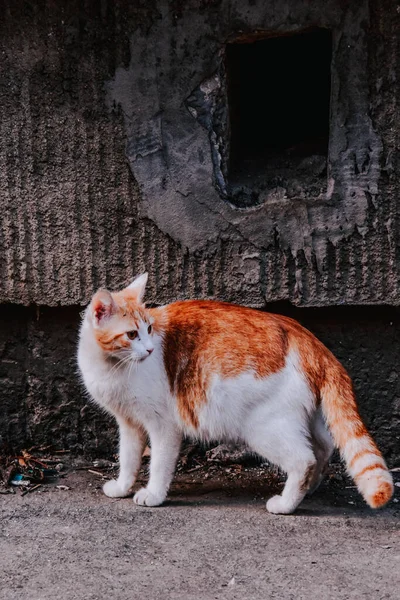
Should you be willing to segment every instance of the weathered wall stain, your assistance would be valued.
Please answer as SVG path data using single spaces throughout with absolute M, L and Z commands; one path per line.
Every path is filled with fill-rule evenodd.
M 365 233 L 367 225 L 369 202 L 376 207 L 382 147 L 381 139 L 371 120 L 368 84 L 368 50 L 367 38 L 370 17 L 367 2 L 344 5 L 333 0 L 318 7 L 307 2 L 255 3 L 251 9 L 243 2 L 221 2 L 215 10 L 204 11 L 189 2 L 176 18 L 164 5 L 160 17 L 146 33 L 136 32 L 131 39 L 131 59 L 128 69 L 119 68 L 108 88 L 110 105 L 122 107 L 127 135 L 127 158 L 143 195 L 138 208 L 163 230 L 192 251 L 212 246 L 220 237 L 249 243 L 256 249 L 268 248 L 278 230 L 280 245 L 291 250 L 294 257 L 303 249 L 309 262 L 313 252 L 320 269 L 326 259 L 328 240 L 336 244 L 355 230 Z M 282 187 L 268 194 L 261 205 L 245 211 L 236 210 L 229 200 L 222 167 L 224 141 L 217 115 L 226 100 L 223 71 L 225 44 L 252 32 L 272 31 L 278 33 L 299 31 L 317 25 L 333 30 L 332 90 L 329 165 L 329 175 L 325 195 L 314 198 L 288 197 L 288 190 Z M 218 10 L 219 20 L 212 20 Z

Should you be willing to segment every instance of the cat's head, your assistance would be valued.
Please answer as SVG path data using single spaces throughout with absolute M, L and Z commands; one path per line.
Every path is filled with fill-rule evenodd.
M 107 290 L 101 289 L 95 294 L 88 308 L 88 317 L 91 322 L 96 341 L 103 351 L 111 356 L 141 361 L 149 357 L 154 350 L 153 335 L 153 319 L 143 303 L 143 298 L 148 277 L 146 273 L 137 277 L 128 287 L 121 291 L 112 293 Z

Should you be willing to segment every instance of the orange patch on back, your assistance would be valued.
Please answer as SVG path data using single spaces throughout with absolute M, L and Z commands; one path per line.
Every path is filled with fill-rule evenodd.
M 235 377 L 246 371 L 253 371 L 256 377 L 262 378 L 272 374 L 283 368 L 289 345 L 287 330 L 280 317 L 239 306 L 210 301 L 187 301 L 172 304 L 166 307 L 167 323 L 163 336 L 164 361 L 171 391 L 177 395 L 179 413 L 185 422 L 196 429 L 198 425 L 198 410 L 207 400 L 207 388 L 213 373 L 224 378 Z

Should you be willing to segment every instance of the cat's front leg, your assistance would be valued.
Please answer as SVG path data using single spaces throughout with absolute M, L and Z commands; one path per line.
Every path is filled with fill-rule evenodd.
M 144 506 L 158 506 L 164 502 L 173 476 L 178 456 L 181 443 L 181 434 L 176 428 L 164 426 L 153 431 L 149 431 L 151 448 L 150 473 L 149 481 L 146 487 L 141 489 L 135 494 L 133 499 L 136 504 Z
M 120 469 L 118 479 L 107 481 L 103 487 L 103 492 L 109 497 L 125 497 L 130 494 L 140 468 L 143 450 L 146 442 L 146 435 L 142 428 L 130 420 L 126 420 L 121 418 L 116 418 L 119 425 L 120 446 L 119 449 Z

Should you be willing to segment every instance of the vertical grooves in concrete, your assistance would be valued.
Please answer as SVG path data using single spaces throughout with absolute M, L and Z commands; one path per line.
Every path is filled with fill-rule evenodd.
M 126 135 L 122 115 L 118 108 L 111 112 L 107 104 L 104 84 L 115 76 L 115 71 L 129 63 L 129 38 L 142 17 L 150 24 L 153 7 L 148 9 L 121 0 L 96 4 L 75 2 L 42 3 L 25 10 L 18 2 L 4 2 L 0 27 L 0 48 L 3 58 L 0 67 L 0 136 L 0 301 L 54 305 L 85 303 L 98 286 L 120 287 L 130 281 L 132 276 L 146 269 L 150 271 L 149 294 L 152 301 L 163 302 L 190 296 L 212 297 L 262 306 L 264 302 L 285 299 L 304 305 L 371 303 L 400 303 L 399 268 L 400 260 L 398 200 L 399 196 L 397 144 L 399 126 L 397 117 L 399 41 L 395 20 L 387 17 L 392 10 L 389 0 L 371 3 L 371 73 L 380 73 L 379 90 L 373 77 L 370 84 L 373 126 L 383 138 L 382 171 L 378 195 L 369 209 L 369 220 L 361 229 L 342 241 L 323 239 L 322 232 L 315 232 L 315 238 L 306 240 L 307 248 L 294 256 L 290 248 L 281 246 L 278 234 L 273 245 L 255 250 L 251 239 L 238 242 L 225 231 L 218 240 L 210 240 L 203 251 L 192 254 L 140 215 L 140 192 L 128 168 L 125 156 Z M 312 248 L 316 242 L 324 249 L 317 261 Z

